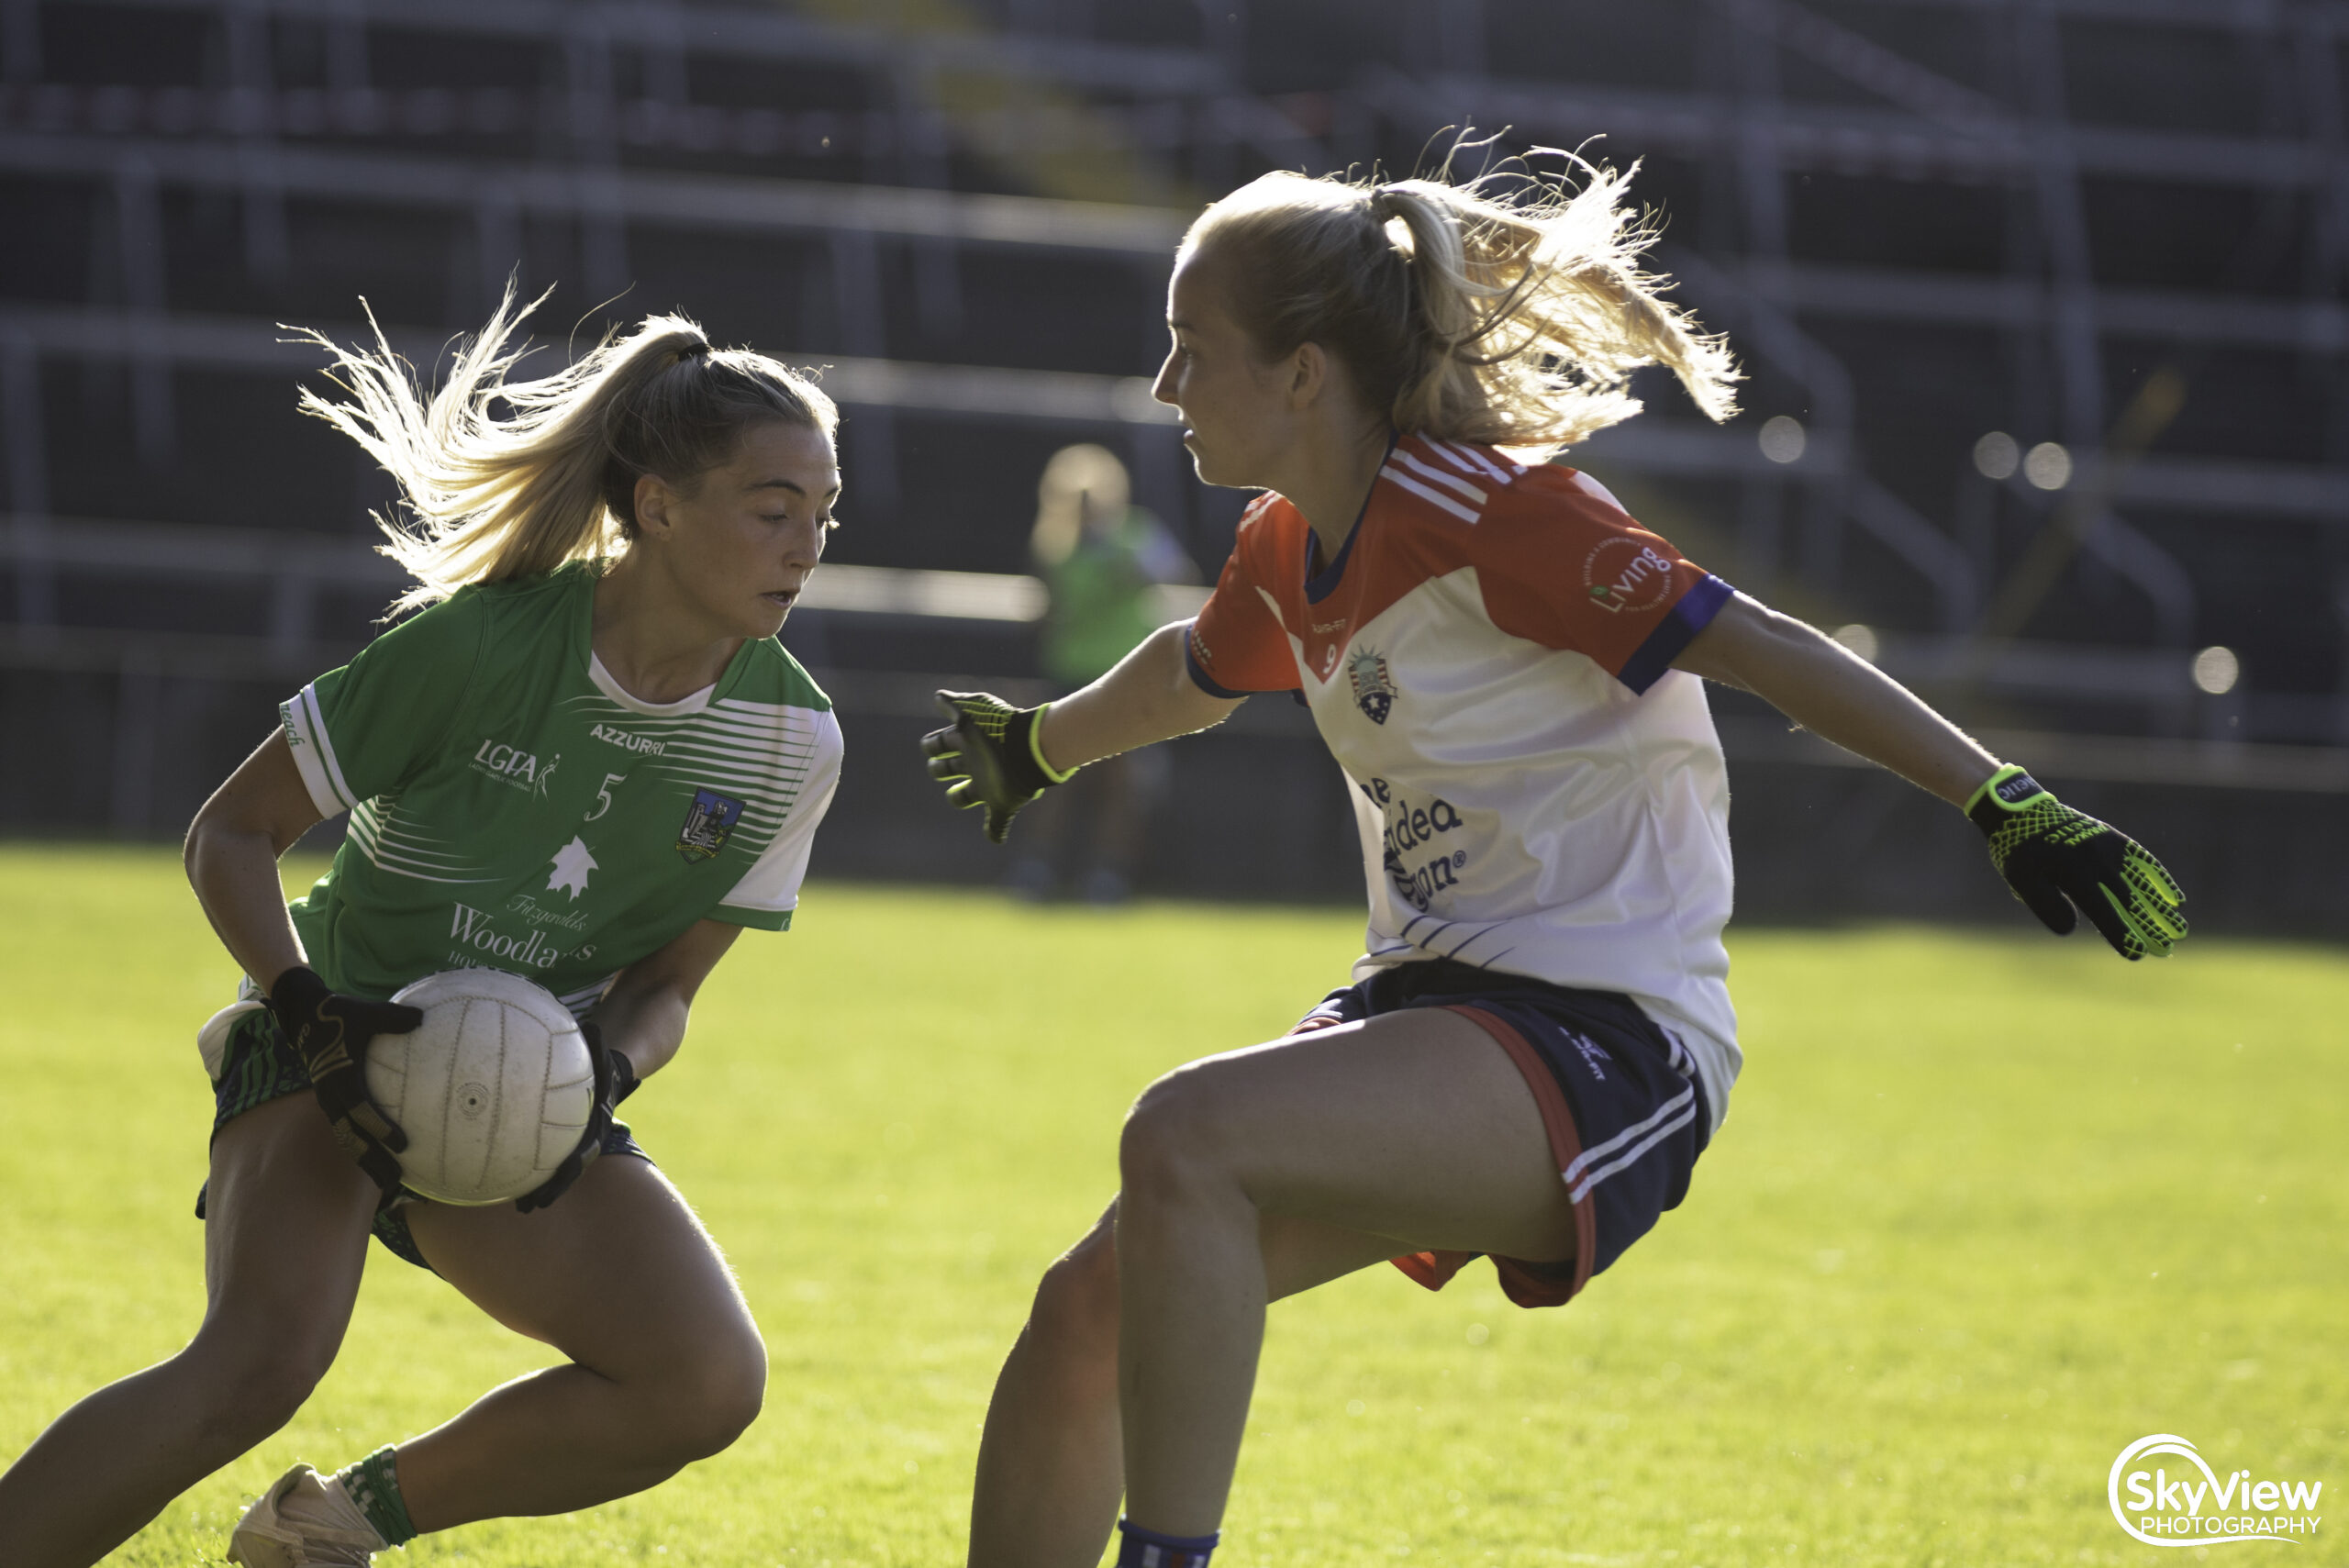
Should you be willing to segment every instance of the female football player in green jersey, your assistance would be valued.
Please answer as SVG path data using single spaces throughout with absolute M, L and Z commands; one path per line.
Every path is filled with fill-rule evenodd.
M 0 1479 L 0 1561 L 14 1568 L 80 1568 L 115 1549 L 182 1492 L 282 1428 L 332 1363 L 351 1314 L 370 1237 L 440 1274 L 496 1320 L 560 1351 L 564 1362 L 492 1391 L 447 1423 L 325 1474 L 297 1464 L 244 1516 L 228 1555 L 254 1568 L 363 1564 L 385 1545 L 485 1517 L 564 1513 L 648 1487 L 731 1442 L 761 1407 L 765 1351 L 728 1267 L 690 1208 L 612 1117 L 619 1098 L 677 1056 L 694 995 L 744 928 L 785 929 L 839 769 L 841 735 L 827 701 L 774 638 L 819 560 L 839 489 L 833 404 L 787 366 L 745 350 L 716 350 L 693 322 L 660 316 L 542 380 L 509 381 L 510 299 L 428 403 L 389 350 L 334 353 L 348 402 L 303 401 L 363 445 L 401 484 L 413 517 L 385 530 L 418 584 L 402 603 L 422 608 L 284 705 L 284 722 L 205 805 L 186 838 L 186 865 L 200 903 L 248 980 L 245 1001 L 208 1025 L 202 1041 L 217 1103 L 205 1198 L 207 1309 L 181 1353 L 92 1394 L 60 1417 Z M 420 1016 L 383 1000 L 420 975 L 470 964 L 523 973 L 571 1005 L 598 1054 L 598 1107 L 580 1147 L 549 1184 L 510 1207 L 458 1209 L 417 1200 L 398 1186 L 399 1132 L 367 1099 L 362 1068 L 367 1040 Z M 347 809 L 351 824 L 328 873 L 288 909 L 276 858 L 322 817 Z
M 1218 1541 L 1246 1424 L 1268 1302 L 1388 1261 L 1431 1289 L 1484 1253 L 1518 1306 L 1562 1307 L 1682 1200 L 1740 1064 L 1720 935 L 1731 909 L 1727 776 L 1701 680 L 1742 685 L 1806 727 L 1969 811 L 2017 894 L 2058 931 L 2085 916 L 2127 957 L 2165 954 L 2185 933 L 2177 888 L 2142 847 L 2065 806 L 1833 640 L 1739 594 L 1633 521 L 1595 479 L 1542 459 L 1637 412 L 1625 384 L 1642 363 L 1669 365 L 1700 410 L 1726 418 L 1735 373 L 1721 343 L 1698 334 L 1636 264 L 1645 238 L 1615 175 L 1592 169 L 1580 191 L 1542 180 L 1373 183 L 1272 173 L 1206 209 L 1177 252 L 1167 300 L 1173 346 L 1153 391 L 1177 409 L 1201 480 L 1258 490 L 1216 589 L 1195 621 L 1161 628 L 1100 680 L 1041 709 L 1016 709 L 985 694 L 944 694 L 953 726 L 927 739 L 932 772 L 1001 839 L 1014 811 L 1082 764 L 1217 723 L 1251 693 L 1297 692 L 1348 781 L 1369 881 L 1368 944 L 1352 976 L 1282 1040 L 1197 1061 L 1146 1089 L 1121 1130 L 1119 1194 L 1097 1227 L 1048 1271 L 996 1385 L 978 1457 L 969 1559 L 975 1568 L 1090 1568 L 1117 1528 L 1119 1568 L 1206 1568 Z

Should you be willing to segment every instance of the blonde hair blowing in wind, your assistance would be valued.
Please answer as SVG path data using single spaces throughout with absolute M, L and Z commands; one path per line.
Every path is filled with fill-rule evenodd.
M 1657 232 L 1624 202 L 1631 176 L 1560 152 L 1586 176 L 1580 188 L 1521 164 L 1457 183 L 1439 175 L 1385 183 L 1275 172 L 1257 179 L 1208 207 L 1186 236 L 1185 248 L 1230 254 L 1234 314 L 1269 359 L 1315 341 L 1344 362 L 1364 398 L 1398 430 L 1548 455 L 1641 411 L 1628 386 L 1631 373 L 1649 362 L 1669 367 L 1702 412 L 1718 422 L 1733 415 L 1738 371 L 1725 343 L 1661 296 L 1670 281 L 1643 272 L 1637 263 Z
M 834 434 L 837 406 L 803 374 L 748 350 L 716 350 L 699 325 L 679 315 L 649 316 L 628 334 L 611 333 L 568 366 L 533 381 L 507 379 L 526 350 L 507 342 L 537 302 L 518 306 L 511 288 L 481 334 L 461 343 L 447 378 L 428 398 L 378 328 L 373 349 L 347 350 L 315 331 L 296 329 L 333 356 L 328 376 L 349 397 L 338 402 L 304 388 L 298 406 L 358 441 L 401 486 L 405 517 L 374 516 L 387 540 L 380 549 L 413 574 L 417 584 L 394 603 L 393 614 L 438 602 L 465 585 L 540 575 L 572 561 L 608 559 L 635 537 L 634 494 L 638 477 L 652 473 L 688 495 L 707 472 L 730 460 L 745 426 L 772 418 Z

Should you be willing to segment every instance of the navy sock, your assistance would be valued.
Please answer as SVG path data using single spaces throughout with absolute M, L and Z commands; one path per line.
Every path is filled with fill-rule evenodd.
M 1219 1531 L 1195 1538 L 1174 1537 L 1148 1529 L 1121 1518 L 1117 1526 L 1121 1537 L 1116 1568 L 1207 1568 L 1212 1552 L 1219 1539 Z

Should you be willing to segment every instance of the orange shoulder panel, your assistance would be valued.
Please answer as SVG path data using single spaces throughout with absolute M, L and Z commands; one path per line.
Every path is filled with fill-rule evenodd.
M 1581 486 L 1573 469 L 1547 465 L 1529 471 L 1494 502 L 1474 532 L 1474 550 L 1487 613 L 1500 629 L 1554 649 L 1582 652 L 1617 674 L 1683 597 L 1708 575 L 1664 539 L 1639 525 L 1621 509 Z

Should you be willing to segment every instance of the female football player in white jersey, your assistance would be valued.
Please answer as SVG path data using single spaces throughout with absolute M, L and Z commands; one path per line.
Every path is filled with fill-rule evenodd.
M 207 1309 L 185 1350 L 72 1406 L 0 1478 L 0 1561 L 16 1568 L 77 1568 L 107 1554 L 183 1491 L 283 1427 L 334 1361 L 352 1310 L 371 1232 L 406 1260 L 431 1268 L 499 1322 L 559 1351 L 563 1363 L 497 1388 L 443 1425 L 325 1473 L 296 1464 L 236 1527 L 228 1556 L 253 1568 L 362 1564 L 384 1546 L 478 1518 L 571 1511 L 647 1487 L 729 1444 L 761 1407 L 765 1351 L 727 1265 L 691 1210 L 612 1115 L 621 1097 L 678 1054 L 694 994 L 743 929 L 785 929 L 839 769 L 841 735 L 827 701 L 774 638 L 819 559 L 839 487 L 832 403 L 785 364 L 742 350 L 718 350 L 690 320 L 660 316 L 542 380 L 509 380 L 510 298 L 428 404 L 389 351 L 334 354 L 349 402 L 303 401 L 357 440 L 401 483 L 412 517 L 385 528 L 424 607 L 284 705 L 284 723 L 201 809 L 185 843 L 195 892 L 248 981 L 247 1001 L 207 1026 L 202 1044 L 217 1097 L 205 1215 Z M 400 1132 L 368 1099 L 362 1065 L 373 1035 L 413 1028 L 420 1014 L 384 1000 L 409 980 L 465 964 L 517 970 L 571 1004 L 597 1055 L 597 1108 L 579 1146 L 548 1184 L 510 1207 L 460 1209 L 417 1200 L 399 1186 Z M 328 873 L 288 910 L 276 858 L 322 817 L 349 809 L 351 826 Z
M 1731 909 L 1725 772 L 1698 677 L 1732 684 L 1969 812 L 2018 895 L 2059 933 L 2083 913 L 2126 957 L 2165 954 L 2185 931 L 2176 885 L 2133 841 L 2058 804 L 1865 662 L 1689 563 L 1584 474 L 1539 460 L 1636 412 L 1623 383 L 1638 364 L 1661 361 L 1716 420 L 1731 413 L 1734 367 L 1636 268 L 1644 241 L 1614 174 L 1594 169 L 1578 195 L 1559 184 L 1354 183 L 1275 173 L 1208 207 L 1182 243 L 1169 293 L 1173 348 L 1156 381 L 1206 483 L 1263 489 L 1197 622 L 1163 628 L 1100 681 L 1043 709 L 1018 710 L 983 694 L 941 694 L 955 722 L 928 740 L 932 772 L 1001 839 L 1018 807 L 1085 762 L 1215 724 L 1249 693 L 1298 691 L 1351 784 L 1371 883 L 1368 949 L 1353 977 L 1282 1040 L 1204 1059 L 1152 1084 L 1123 1127 L 1120 1194 L 1098 1225 L 1048 1272 L 994 1393 L 978 1462 L 970 1561 L 1041 1568 L 1094 1563 L 1116 1523 L 1121 1565 L 1199 1568 L 1217 1542 L 1250 1400 L 1267 1302 L 1384 1261 L 1433 1289 L 1481 1252 L 1520 1306 L 1562 1305 L 1681 1199 L 1741 1065 L 1720 933 Z

